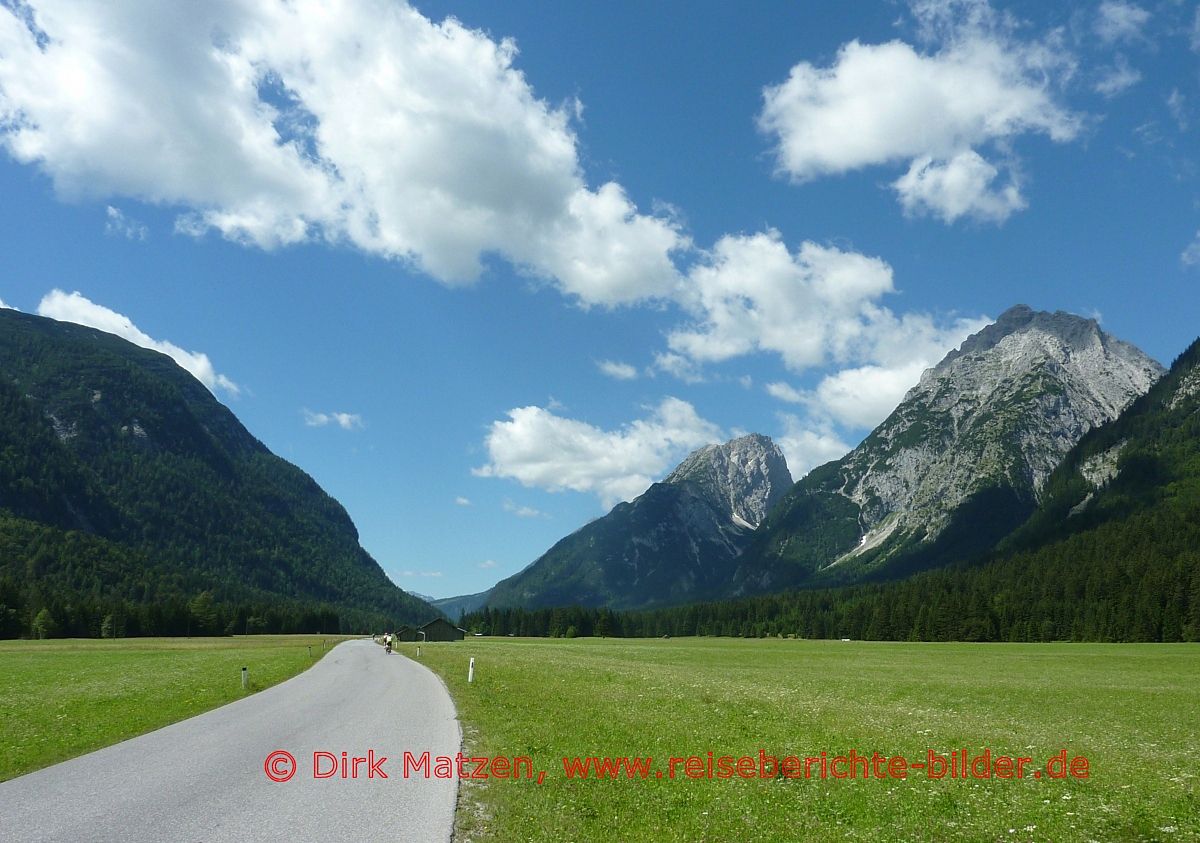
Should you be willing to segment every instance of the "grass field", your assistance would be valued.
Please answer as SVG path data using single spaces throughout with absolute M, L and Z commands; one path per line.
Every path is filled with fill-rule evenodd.
M 219 706 L 296 675 L 321 657 L 341 637 L 319 636 L 256 636 L 225 638 L 188 638 L 20 641 L 0 641 L 0 781 L 103 747 Z M 242 691 L 240 667 L 248 667 L 249 689 Z
M 769 840 L 1200 840 L 1200 645 L 903 644 L 824 641 L 698 639 L 650 640 L 470 640 L 424 646 L 421 660 L 442 675 L 457 701 L 469 755 L 530 756 L 546 781 L 465 782 L 460 795 L 459 840 L 587 841 L 628 840 L 746 841 Z M 944 755 L 960 748 L 1033 758 L 1038 770 L 1061 749 L 1089 760 L 1088 779 L 932 780 L 915 771 L 908 779 L 689 779 L 666 780 L 568 781 L 563 773 L 562 756 L 655 756 L 654 770 L 665 770 L 668 756 L 752 755 L 763 749 L 774 756 L 879 752 L 924 761 L 930 748 Z M 477 657 L 475 683 L 466 684 L 470 656 Z M 399 651 L 414 656 L 415 645 L 404 644 Z

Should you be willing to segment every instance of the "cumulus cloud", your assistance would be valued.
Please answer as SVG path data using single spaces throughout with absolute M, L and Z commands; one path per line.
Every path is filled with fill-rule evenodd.
M 821 433 L 813 442 L 828 442 L 835 425 L 847 429 L 870 429 L 885 419 L 917 382 L 924 370 L 933 366 L 950 350 L 992 321 L 986 317 L 958 318 L 939 323 L 929 314 L 910 313 L 898 318 L 884 307 L 868 310 L 869 325 L 858 344 L 859 365 L 846 365 L 824 375 L 812 390 L 801 390 L 785 382 L 767 383 L 766 392 L 779 400 L 804 406 L 807 412 L 806 422 Z
M 851 446 L 845 442 L 827 425 L 805 421 L 792 414 L 782 414 L 780 418 L 784 428 L 784 433 L 774 438 L 783 453 L 793 478 L 799 480 L 813 468 L 839 458 L 851 450 Z
M 872 327 L 869 304 L 890 284 L 890 269 L 881 260 L 826 246 L 805 243 L 793 260 L 773 233 L 725 238 L 711 251 L 698 250 L 683 232 L 678 211 L 661 203 L 652 215 L 642 214 L 619 183 L 587 184 L 573 126 L 579 103 L 553 106 L 538 98 L 516 65 L 517 47 L 448 19 L 437 24 L 400 0 L 366 0 L 334 9 L 312 0 L 130 6 L 90 1 L 38 0 L 0 8 L 0 143 L 15 160 L 40 168 L 64 196 L 126 197 L 181 209 L 175 230 L 199 237 L 209 232 L 264 249 L 298 242 L 329 242 L 413 264 L 448 284 L 471 282 L 494 254 L 587 306 L 647 302 L 682 306 L 686 316 L 648 370 L 693 382 L 704 379 L 704 365 L 749 352 L 779 353 L 792 369 L 840 357 Z M 980 45 L 957 36 L 943 51 L 925 56 L 905 45 L 846 46 L 836 68 L 807 71 L 815 79 L 807 107 L 795 84 L 774 96 L 781 137 L 799 137 L 795 122 L 809 113 L 820 121 L 863 120 L 829 145 L 801 149 L 799 167 L 822 172 L 936 153 L 904 189 L 913 211 L 998 218 L 1017 202 L 1004 191 L 1015 179 L 992 177 L 958 147 L 1031 130 L 1071 135 L 1074 123 L 1028 75 L 1032 46 Z M 872 94 L 859 91 L 858 68 L 882 61 L 888 73 L 893 55 L 916 75 L 909 98 L 880 117 Z M 948 103 L 951 127 L 935 130 L 935 142 L 913 141 Z M 114 231 L 138 231 L 114 201 L 111 205 Z M 776 263 L 768 280 L 756 277 L 753 254 Z M 628 378 L 632 366 L 605 360 L 602 372 Z M 910 125 L 896 126 L 908 106 L 918 107 Z M 979 20 L 958 30 L 986 31 Z M 963 193 L 985 189 L 992 201 Z M 838 88 L 856 95 L 841 103 Z M 868 143 L 853 153 L 854 137 Z
M 478 564 L 477 568 L 484 569 L 492 569 L 497 567 L 498 563 L 494 560 L 488 559 Z
M 610 182 L 593 189 L 584 181 L 572 124 L 575 106 L 553 107 L 537 97 L 514 63 L 518 50 L 511 40 L 496 41 L 451 19 L 436 24 L 402 1 L 371 0 L 334 7 L 317 2 L 231 0 L 219 3 L 130 5 L 87 0 L 36 0 L 0 10 L 0 144 L 19 162 L 40 167 L 63 196 L 126 197 L 183 209 L 175 230 L 196 235 L 209 231 L 263 249 L 310 241 L 345 243 L 374 255 L 408 262 L 445 283 L 470 283 L 482 273 L 484 255 L 496 253 L 531 275 L 551 281 L 584 304 L 613 305 L 669 295 L 681 281 L 671 256 L 691 246 L 671 217 L 641 214 L 620 185 Z
M 758 127 L 774 139 L 777 171 L 797 183 L 874 166 L 910 162 L 908 173 L 895 186 L 903 203 L 927 206 L 948 222 L 965 215 L 998 222 L 1025 205 L 1012 175 L 993 188 L 997 169 L 977 152 L 982 147 L 1007 147 L 1017 137 L 1030 133 L 1043 134 L 1058 142 L 1070 141 L 1080 132 L 1081 120 L 1058 102 L 1051 82 L 1068 77 L 1074 66 L 1054 33 L 1041 41 L 1020 40 L 1015 23 L 980 0 L 960 2 L 914 2 L 912 9 L 924 36 L 936 43 L 936 50 L 923 52 L 900 40 L 875 45 L 852 41 L 842 46 L 831 66 L 819 67 L 805 61 L 793 66 L 786 81 L 766 88 Z
M 468 507 L 472 506 L 471 500 L 463 496 L 457 496 L 454 501 L 457 506 L 464 507 Z
M 753 235 L 725 236 L 718 242 L 706 262 L 691 269 L 690 297 L 684 304 L 699 317 L 693 324 L 672 331 L 667 338 L 671 351 L 699 363 L 720 361 L 757 351 L 777 352 L 789 367 L 800 369 L 824 363 L 828 355 L 843 356 L 864 334 L 865 305 L 892 289 L 892 270 L 884 261 L 807 241 L 792 255 L 776 230 Z
M 721 361 L 756 352 L 776 352 L 788 367 L 797 372 L 834 363 L 903 365 L 941 355 L 984 321 L 958 319 L 938 325 L 929 314 L 896 315 L 879 301 L 894 290 L 892 269 L 884 260 L 806 241 L 792 253 L 775 230 L 762 233 L 724 237 L 715 245 L 706 262 L 690 270 L 691 297 L 685 302 L 697 318 L 667 335 L 671 353 L 697 364 Z
M 302 412 L 306 426 L 313 427 L 323 427 L 333 424 L 345 430 L 361 429 L 364 425 L 361 415 L 343 412 L 314 412 L 304 408 Z
M 1138 5 L 1120 0 L 1106 0 L 1098 6 L 1094 30 L 1103 42 L 1110 43 L 1136 40 L 1141 37 L 1144 28 L 1151 16 L 1150 12 Z
M 830 421 L 847 428 L 870 429 L 881 423 L 900 402 L 909 389 L 917 384 L 923 371 L 935 364 L 942 355 L 938 354 L 891 366 L 871 365 L 842 369 L 823 377 L 814 390 L 804 391 L 783 382 L 769 383 L 765 389 L 771 396 L 788 403 L 805 405 L 812 419 L 818 420 L 827 428 Z
M 892 184 L 906 214 L 911 215 L 929 214 L 951 224 L 965 215 L 983 221 L 1002 222 L 1016 211 L 1024 209 L 1027 203 L 1022 196 L 1014 173 L 1010 171 L 1005 184 L 997 185 L 999 170 L 973 150 L 967 150 L 945 161 L 938 161 L 929 156 L 923 156 L 913 161 L 908 172 Z
M 597 361 L 597 366 L 603 374 L 614 379 L 621 380 L 632 380 L 638 378 L 638 370 L 633 366 L 629 364 L 621 362 L 608 360 Z
M 824 377 L 818 385 L 809 403 L 818 415 L 825 414 L 845 426 L 870 429 L 882 422 L 900 402 L 907 391 L 918 383 L 922 371 L 936 363 L 936 360 L 917 360 L 909 363 L 890 367 L 871 365 L 845 369 Z
M 18 310 L 18 309 L 9 305 L 2 300 L 0 300 L 0 309 L 5 309 Z
M 127 239 L 145 241 L 148 236 L 148 228 L 140 222 L 127 217 L 121 210 L 109 204 L 106 209 L 105 233 L 111 236 L 123 237 Z
M 613 430 L 605 430 L 580 420 L 565 418 L 537 406 L 510 409 L 507 420 L 493 422 L 485 440 L 489 462 L 473 471 L 477 476 L 513 478 L 524 485 L 554 491 L 571 490 L 596 494 L 606 507 L 637 496 L 691 450 L 723 439 L 721 429 L 700 417 L 690 403 L 668 396 L 645 417 Z
M 219 388 L 235 397 L 240 391 L 238 385 L 225 375 L 217 372 L 206 354 L 198 352 L 189 352 L 170 342 L 154 339 L 142 331 L 126 316 L 93 302 L 78 292 L 67 293 L 56 288 L 43 297 L 37 308 L 37 315 L 91 327 L 120 337 L 136 345 L 166 354 L 214 393 Z

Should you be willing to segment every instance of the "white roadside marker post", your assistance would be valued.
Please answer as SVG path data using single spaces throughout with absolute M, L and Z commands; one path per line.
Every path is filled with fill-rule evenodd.
M 469 662 L 468 679 L 468 683 L 473 683 L 474 672 L 475 664 L 475 658 L 471 657 Z
M 248 668 L 244 666 L 241 669 L 241 675 L 242 689 L 245 690 L 248 684 Z

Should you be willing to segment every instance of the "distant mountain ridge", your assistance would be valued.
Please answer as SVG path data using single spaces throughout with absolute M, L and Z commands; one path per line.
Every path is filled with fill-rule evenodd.
M 940 564 L 985 549 L 1023 521 L 1034 510 L 1043 484 L 1065 454 L 1089 430 L 1114 418 L 1162 375 L 1162 367 L 1135 347 L 1103 332 L 1095 321 L 1061 312 L 1044 313 L 1020 304 L 971 337 L 925 374 L 891 415 L 846 457 L 811 471 L 767 518 L 739 563 L 733 594 L 753 594 L 810 584 L 846 582 L 883 573 L 898 575 Z
M 723 590 L 733 572 L 733 562 L 741 554 L 756 526 L 792 484 L 782 451 L 767 437 L 753 433 L 719 445 L 706 446 L 692 453 L 670 475 L 630 502 L 618 504 L 612 511 L 563 539 L 521 572 L 497 584 L 487 596 L 487 605 L 494 607 L 579 605 L 630 608 L 685 603 Z
M 29 628 L 31 614 L 46 608 L 62 630 L 98 634 L 99 615 L 125 619 L 126 628 L 195 629 L 179 607 L 206 593 L 223 631 L 283 629 L 287 617 L 304 624 L 364 629 L 401 621 L 426 621 L 438 612 L 395 586 L 359 544 L 358 533 L 345 510 L 302 471 L 271 453 L 198 381 L 167 357 L 94 329 L 0 309 L 0 595 L 0 626 Z M 257 605 L 255 620 L 228 607 Z
M 430 604 L 443 613 L 454 622 L 465 613 L 476 611 L 485 605 L 491 593 L 490 589 L 479 593 L 429 600 Z

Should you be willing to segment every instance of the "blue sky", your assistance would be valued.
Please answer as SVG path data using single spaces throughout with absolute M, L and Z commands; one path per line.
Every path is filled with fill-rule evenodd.
M 693 447 L 744 432 L 764 432 L 782 444 L 795 476 L 853 446 L 951 346 L 1015 302 L 1088 315 L 1166 364 L 1198 334 L 1200 312 L 1200 10 L 1195 2 L 994 3 L 960 0 L 714 4 L 428 2 L 133 4 L 0 2 L 0 298 L 7 306 L 98 326 L 175 355 L 271 449 L 305 469 L 349 509 L 366 547 L 401 587 L 436 596 L 478 591 L 525 566 L 556 540 L 662 476 Z

